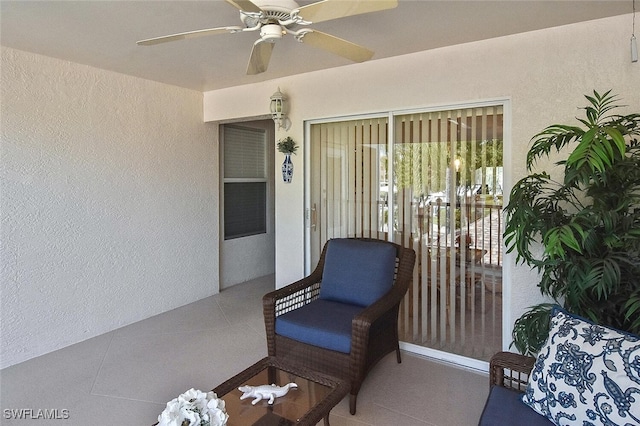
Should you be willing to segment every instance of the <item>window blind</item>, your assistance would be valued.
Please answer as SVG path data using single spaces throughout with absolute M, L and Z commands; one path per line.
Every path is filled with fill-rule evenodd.
M 266 178 L 266 139 L 264 130 L 232 126 L 227 125 L 224 129 L 224 178 Z
M 267 190 L 266 151 L 267 140 L 265 130 L 231 125 L 224 125 L 223 130 L 224 159 L 224 236 L 225 240 L 266 233 Z

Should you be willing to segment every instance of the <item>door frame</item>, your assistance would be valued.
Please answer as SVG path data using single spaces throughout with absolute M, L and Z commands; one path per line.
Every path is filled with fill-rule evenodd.
M 266 275 L 275 273 L 275 173 L 275 126 L 270 117 L 266 118 L 257 117 L 238 120 L 231 120 L 220 122 L 218 130 L 219 138 L 219 177 L 220 235 L 218 256 L 219 260 L 219 291 L 258 277 L 253 275 L 234 272 L 238 261 L 231 263 L 225 260 L 229 255 L 230 247 L 236 246 L 235 251 L 239 253 L 251 253 L 251 250 L 240 249 L 236 247 L 243 245 L 253 247 L 257 244 L 266 244 L 272 247 L 267 252 L 274 255 L 273 260 L 270 264 L 270 272 Z M 224 235 L 224 147 L 223 128 L 228 125 L 264 130 L 266 139 L 266 155 L 265 159 L 267 191 L 266 232 L 264 233 L 229 240 L 225 240 Z M 266 271 L 267 267 L 265 262 L 261 262 L 261 268 Z M 244 266 L 239 269 L 246 269 L 247 265 L 241 262 Z M 229 275 L 234 278 L 226 280 Z M 252 256 L 247 256 L 249 261 Z

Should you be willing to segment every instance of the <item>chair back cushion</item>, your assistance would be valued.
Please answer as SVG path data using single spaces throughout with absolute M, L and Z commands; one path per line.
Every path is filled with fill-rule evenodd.
M 333 239 L 328 242 L 320 292 L 320 298 L 365 307 L 370 305 L 379 299 L 389 291 L 393 285 L 396 256 L 396 248 L 391 244 L 381 241 L 367 241 L 351 239 Z

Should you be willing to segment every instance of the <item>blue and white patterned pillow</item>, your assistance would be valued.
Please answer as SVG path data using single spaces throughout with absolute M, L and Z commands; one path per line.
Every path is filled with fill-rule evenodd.
M 640 337 L 602 326 L 596 325 L 589 321 L 571 314 L 560 308 L 555 308 L 551 318 L 550 333 L 546 343 L 539 353 L 522 401 L 557 425 L 578 425 L 583 426 L 602 425 L 613 426 L 640 425 Z

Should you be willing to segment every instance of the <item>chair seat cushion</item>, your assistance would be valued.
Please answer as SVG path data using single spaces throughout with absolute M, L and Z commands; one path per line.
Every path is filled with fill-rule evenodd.
M 275 327 L 276 334 L 290 338 L 300 342 L 344 353 L 349 353 L 351 348 L 351 341 L 352 319 L 365 308 L 360 306 L 320 299 L 318 299 L 302 307 L 279 316 L 276 318 Z
M 378 300 L 390 290 L 393 284 L 396 258 L 396 248 L 392 245 L 382 241 L 364 241 L 352 239 L 332 239 L 328 243 L 319 298 L 350 304 L 354 304 L 366 307 Z
M 552 424 L 550 421 L 523 403 L 521 399 L 522 394 L 500 386 L 492 386 L 490 393 L 485 404 L 479 424 L 479 426 L 496 426 L 515 425 L 540 426 L 548 426 Z

